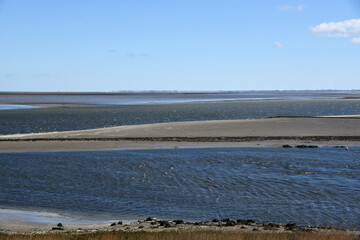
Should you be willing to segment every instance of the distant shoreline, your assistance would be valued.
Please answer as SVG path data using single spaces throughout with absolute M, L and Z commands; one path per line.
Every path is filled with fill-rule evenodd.
M 214 90 L 216 91 L 208 90 L 158 90 L 131 90 L 109 91 L 99 91 L 101 92 L 93 91 L 65 91 L 61 92 L 57 91 L 0 91 L 0 94 L 34 94 L 45 95 L 49 94 L 56 95 L 70 94 L 79 95 L 83 95 L 81 94 L 87 95 L 91 94 L 98 95 L 117 95 L 126 94 L 124 95 L 133 94 L 214 94 L 221 93 L 219 94 L 234 93 L 252 93 L 256 92 L 261 93 L 261 92 L 266 93 L 272 92 L 283 93 L 302 93 L 321 92 L 326 93 L 324 92 L 335 93 L 349 93 L 351 92 L 360 94 L 360 89 L 345 90 L 338 89 L 340 90 L 333 90 L 329 89 L 319 90 L 314 89 L 312 90 Z
M 162 104 L 169 103 L 169 104 L 201 102 L 235 102 L 254 101 L 309 100 L 319 99 L 326 100 L 360 100 L 360 90 L 263 90 L 259 91 L 251 90 L 247 91 L 129 91 L 107 92 L 20 92 L 0 91 L 0 104 L 7 104 L 30 105 L 46 107 L 70 107 L 85 106 L 90 107 L 94 106 L 115 105 L 133 105 L 156 104 Z

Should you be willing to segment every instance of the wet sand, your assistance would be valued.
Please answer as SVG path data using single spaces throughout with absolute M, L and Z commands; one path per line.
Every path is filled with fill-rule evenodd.
M 360 146 L 360 116 L 340 116 L 338 117 L 286 117 L 259 119 L 202 121 L 175 122 L 125 126 L 75 131 L 6 135 L 0 136 L 0 152 L 69 151 L 89 151 L 114 150 L 147 149 L 182 148 L 240 147 L 281 147 L 285 145 L 295 146 L 300 145 L 316 145 L 320 147 L 330 147 L 346 145 L 347 147 Z

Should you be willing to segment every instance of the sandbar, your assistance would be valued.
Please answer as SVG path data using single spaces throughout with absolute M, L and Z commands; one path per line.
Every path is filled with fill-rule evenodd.
M 202 148 L 225 147 L 281 147 L 285 144 L 293 146 L 311 144 L 321 147 L 332 147 L 346 145 L 347 147 L 360 146 L 360 118 L 357 114 L 353 116 L 323 117 L 282 117 L 259 119 L 199 121 L 175 122 L 122 126 L 106 128 L 72 131 L 41 133 L 22 134 L 4 135 L 0 136 L 0 152 L 41 152 L 64 151 L 91 151 L 114 150 L 149 149 L 182 148 Z

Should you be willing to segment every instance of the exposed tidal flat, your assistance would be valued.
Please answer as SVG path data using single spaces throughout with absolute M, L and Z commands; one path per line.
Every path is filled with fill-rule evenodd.
M 324 117 L 281 117 L 260 119 L 196 121 L 161 123 L 125 126 L 73 131 L 4 135 L 0 136 L 0 152 L 41 152 L 66 151 L 113 150 L 147 149 L 190 148 L 233 147 L 334 147 L 360 147 L 360 118 L 357 114 L 352 116 Z

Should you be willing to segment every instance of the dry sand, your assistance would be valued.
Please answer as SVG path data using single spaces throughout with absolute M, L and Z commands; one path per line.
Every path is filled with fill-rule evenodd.
M 84 151 L 144 149 L 179 148 L 237 147 L 280 147 L 285 144 L 291 145 L 314 144 L 320 147 L 345 145 L 350 146 L 360 146 L 360 116 L 342 116 L 340 117 L 316 117 L 312 118 L 298 117 L 287 117 L 258 119 L 236 120 L 196 121 L 162 123 L 124 126 L 76 131 L 6 135 L 0 136 L 0 152 L 58 151 Z

